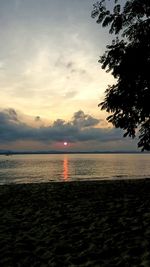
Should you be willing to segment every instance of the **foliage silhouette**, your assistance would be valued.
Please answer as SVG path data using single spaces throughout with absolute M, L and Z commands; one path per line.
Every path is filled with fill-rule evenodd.
M 150 150 L 150 0 L 133 0 L 127 1 L 123 4 L 119 4 L 119 0 L 114 0 L 113 4 L 113 8 L 109 4 L 110 0 L 101 0 L 93 5 L 92 17 L 96 18 L 96 22 L 102 24 L 102 27 L 109 27 L 109 33 L 114 35 L 111 45 L 107 45 L 107 51 L 101 56 L 99 61 L 107 72 L 111 72 L 116 80 L 116 83 L 108 87 L 105 92 L 105 98 L 103 102 L 98 105 L 103 109 L 112 114 L 106 119 L 116 127 L 121 128 L 125 131 L 124 137 L 129 136 L 133 138 L 138 135 L 139 139 L 138 146 L 143 150 Z

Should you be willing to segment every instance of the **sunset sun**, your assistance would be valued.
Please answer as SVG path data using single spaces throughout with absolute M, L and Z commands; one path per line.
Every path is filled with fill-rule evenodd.
M 66 145 L 67 147 L 68 143 L 66 141 L 63 143 L 65 147 Z

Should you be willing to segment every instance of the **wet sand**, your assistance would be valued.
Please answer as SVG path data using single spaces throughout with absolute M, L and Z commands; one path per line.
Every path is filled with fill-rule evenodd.
M 150 266 L 150 179 L 141 180 L 90 182 L 77 182 L 38 184 L 15 185 L 6 185 L 0 186 L 0 267 L 22 267 L 55 266 L 64 267 L 82 266 L 101 267 L 105 266 L 109 267 L 114 266 L 127 267 Z

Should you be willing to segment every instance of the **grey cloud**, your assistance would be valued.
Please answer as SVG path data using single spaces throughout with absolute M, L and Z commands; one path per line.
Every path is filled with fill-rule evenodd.
M 62 141 L 66 140 L 66 138 L 69 142 L 86 141 L 91 141 L 93 140 L 105 142 L 117 140 L 122 140 L 122 134 L 120 130 L 115 129 L 97 128 L 93 128 L 99 121 L 91 116 L 86 114 L 85 115 L 83 111 L 79 111 L 74 114 L 72 121 L 67 122 L 63 120 L 59 119 L 54 122 L 51 126 L 47 127 L 42 126 L 39 128 L 32 127 L 20 121 L 16 121 L 15 114 L 15 110 L 10 110 L 9 108 L 9 112 L 3 111 L 0 112 L 0 142 L 4 144 L 9 142 L 21 140 L 30 140 L 47 142 Z
M 75 64 L 75 63 L 71 61 L 69 61 L 67 62 L 65 58 L 63 57 L 65 56 L 59 55 L 59 56 L 56 61 L 55 64 L 56 67 L 59 67 L 57 66 L 67 69 L 67 71 L 71 71 L 72 73 L 73 68 L 74 70 Z
M 88 141 L 92 140 L 104 142 L 113 141 L 121 140 L 122 138 L 122 132 L 120 130 L 112 128 L 108 130 L 109 129 L 103 128 L 86 128 L 88 129 L 83 129 L 80 133 L 80 141 Z
M 65 125 L 65 121 L 61 119 L 56 119 L 58 120 L 54 121 L 53 126 L 56 127 L 61 127 Z
M 101 121 L 97 119 L 87 114 L 86 114 L 81 110 L 75 113 L 74 114 L 73 120 L 73 124 L 79 127 L 89 127 L 97 125 L 97 124 Z
M 12 112 L 10 112 L 6 110 L 7 111 L 1 111 L 0 114 L 0 142 L 3 143 L 9 141 L 14 141 L 27 138 L 28 140 L 29 138 L 27 137 L 32 136 L 33 139 L 33 134 L 30 127 L 27 125 L 21 122 L 14 117 L 14 114 L 12 117 Z
M 88 75 L 87 71 L 84 69 L 79 67 L 72 63 L 71 65 L 69 62 L 69 69 L 67 65 L 67 67 L 69 70 L 71 74 Z
M 66 92 L 65 97 L 66 98 L 70 99 L 71 98 L 72 98 L 78 94 L 78 92 L 76 91 L 68 91 L 70 92 Z
M 5 109 L 4 111 L 0 111 L 0 123 L 4 123 L 4 124 L 8 122 L 9 121 L 13 122 L 12 123 L 16 122 L 15 123 L 19 121 L 17 112 L 13 109 L 11 108 L 9 109 Z
M 13 109 L 11 108 L 5 111 L 9 112 L 8 113 L 10 118 L 14 121 L 18 121 L 18 117 L 17 112 Z
M 61 56 L 59 56 L 55 63 L 55 67 L 61 67 L 66 69 L 68 73 L 69 72 L 71 74 L 87 75 L 88 75 L 88 73 L 85 69 L 80 67 L 76 61 L 66 61 L 66 59 Z
M 74 63 L 70 61 L 70 62 L 67 63 L 66 66 L 67 69 L 72 69 L 74 65 Z

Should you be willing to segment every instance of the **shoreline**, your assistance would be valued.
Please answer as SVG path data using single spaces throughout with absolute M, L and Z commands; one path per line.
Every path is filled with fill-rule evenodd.
M 119 267 L 127 266 L 150 266 L 150 195 L 150 178 L 134 180 L 84 181 L 56 182 L 28 184 L 12 184 L 0 186 L 0 241 L 0 265 L 4 267 L 29 266 L 92 266 L 121 266 Z
M 7 186 L 22 186 L 31 185 L 31 186 L 35 185 L 39 186 L 37 185 L 43 186 L 41 185 L 46 185 L 50 186 L 52 184 L 67 184 L 67 183 L 71 185 L 80 183 L 81 185 L 86 183 L 87 185 L 88 183 L 95 184 L 103 184 L 124 183 L 131 183 L 131 184 L 135 182 L 137 183 L 139 182 L 143 183 L 148 182 L 150 181 L 150 177 L 140 177 L 132 178 L 134 177 L 129 178 L 117 177 L 115 178 L 105 178 L 89 179 L 70 180 L 65 181 L 61 180 L 52 180 L 44 182 L 38 182 L 16 183 L 14 182 L 10 183 L 6 183 L 0 184 L 0 187 Z

